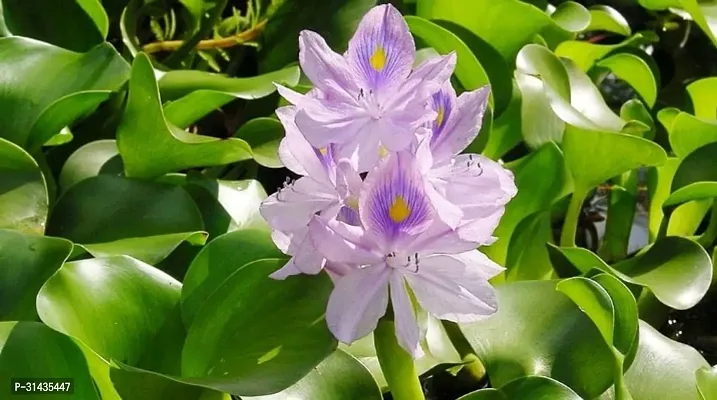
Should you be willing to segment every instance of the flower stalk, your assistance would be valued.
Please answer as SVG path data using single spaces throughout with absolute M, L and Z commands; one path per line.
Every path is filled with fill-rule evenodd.
M 374 334 L 374 341 L 379 363 L 394 400 L 421 400 L 425 399 L 412 356 L 399 345 L 396 335 L 393 321 L 383 317 L 379 322 Z
M 232 47 L 255 40 L 263 32 L 268 20 L 264 20 L 247 30 L 232 36 L 228 37 L 214 39 L 200 40 L 195 47 L 196 50 L 206 50 Z M 172 40 L 168 41 L 160 41 L 147 44 L 142 48 L 145 53 L 150 54 L 160 52 L 167 52 L 176 51 L 184 45 L 185 41 L 179 40 Z

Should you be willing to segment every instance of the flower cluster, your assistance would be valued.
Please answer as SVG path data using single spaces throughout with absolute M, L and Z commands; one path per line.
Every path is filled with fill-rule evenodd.
M 471 322 L 496 312 L 497 303 L 489 279 L 503 270 L 475 248 L 495 241 L 492 234 L 509 200 L 517 193 L 512 174 L 496 162 L 476 154 L 460 154 L 477 136 L 489 95 L 488 86 L 457 96 L 449 81 L 457 60 L 454 53 L 429 59 L 414 68 L 415 44 L 400 13 L 388 4 L 372 8 L 364 17 L 343 56 L 332 51 L 320 35 L 303 30 L 299 36 L 301 69 L 315 86 L 306 96 L 279 85 L 279 93 L 293 105 L 276 110 L 287 134 L 278 151 L 285 166 L 302 176 L 265 200 L 260 211 L 273 229 L 272 236 L 279 249 L 292 257 L 288 263 L 271 277 L 278 279 L 301 273 L 314 275 L 325 269 L 336 284 L 329 300 L 326 318 L 330 330 L 339 341 L 349 344 L 373 331 L 391 303 L 399 344 L 415 357 L 421 354 L 419 329 L 414 311 L 417 305 L 439 318 L 459 322 Z

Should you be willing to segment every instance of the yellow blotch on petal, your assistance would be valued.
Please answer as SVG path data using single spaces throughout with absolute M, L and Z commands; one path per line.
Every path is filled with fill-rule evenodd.
M 378 154 L 379 152 L 379 157 L 382 159 L 388 156 L 389 155 L 389 151 L 381 144 L 380 146 L 379 144 Z
M 328 150 L 326 147 L 323 147 L 318 149 L 321 155 L 324 156 L 327 154 Z
M 348 207 L 354 210 L 358 210 L 359 208 L 359 202 L 357 197 L 355 196 L 349 196 L 349 197 L 345 199 L 344 204 Z
M 437 116 L 435 120 L 436 125 L 439 127 L 443 124 L 445 116 L 445 111 L 443 106 L 439 106 L 437 112 L 438 115 Z
M 411 212 L 410 206 L 408 204 L 403 198 L 402 196 L 398 195 L 394 199 L 388 211 L 388 215 L 393 222 L 399 223 L 404 221 L 410 216 Z
M 386 55 L 384 49 L 381 47 L 377 47 L 370 58 L 369 62 L 373 69 L 379 72 L 383 70 L 386 64 Z

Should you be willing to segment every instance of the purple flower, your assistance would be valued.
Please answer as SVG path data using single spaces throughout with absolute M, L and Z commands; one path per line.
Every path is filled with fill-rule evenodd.
M 494 291 L 487 280 L 503 270 L 476 249 L 477 243 L 462 240 L 436 216 L 436 211 L 425 191 L 426 186 L 415 158 L 407 152 L 389 154 L 367 177 L 359 201 L 360 227 L 321 217 L 312 219 L 309 226 L 311 240 L 317 250 L 329 261 L 353 266 L 338 279 L 329 300 L 326 318 L 330 329 L 337 339 L 348 344 L 368 334 L 375 329 L 378 319 L 385 314 L 390 298 L 393 312 L 399 344 L 415 357 L 421 355 L 419 330 L 408 286 L 420 307 L 439 318 L 459 322 L 472 322 L 494 313 L 497 307 Z
M 348 162 L 335 161 L 332 147 L 317 149 L 311 146 L 298 130 L 294 122 L 296 107 L 290 106 L 277 109 L 276 113 L 285 128 L 286 134 L 279 147 L 280 158 L 286 167 L 294 172 L 304 176 L 292 183 L 288 183 L 276 193 L 268 197 L 262 204 L 260 210 L 261 214 L 273 229 L 272 238 L 279 249 L 285 253 L 293 256 L 286 266 L 271 276 L 281 280 L 287 276 L 301 273 L 318 274 L 325 265 L 325 258 L 315 250 L 308 237 L 308 226 L 310 221 L 318 215 L 328 218 L 336 218 L 350 224 L 358 224 L 358 195 L 362 185 L 361 179 Z
M 344 55 L 340 55 L 332 51 L 321 36 L 312 31 L 302 31 L 299 38 L 300 50 L 299 59 L 304 74 L 315 84 L 310 96 L 304 96 L 279 85 L 279 92 L 300 109 L 296 116 L 296 123 L 311 144 L 318 149 L 335 143 L 338 157 L 350 159 L 360 171 L 367 171 L 375 165 L 382 151 L 397 152 L 405 149 L 416 142 L 415 132 L 423 125 L 435 119 L 436 115 L 428 106 L 430 98 L 452 74 L 456 61 L 455 53 L 427 61 L 414 70 L 415 45 L 406 23 L 399 12 L 391 4 L 373 7 L 363 18 Z
M 454 89 L 447 82 L 440 91 L 432 96 L 431 105 L 437 114 L 437 119 L 430 124 L 431 134 L 419 144 L 415 153 L 423 175 L 428 183 L 426 191 L 440 219 L 452 228 L 456 229 L 461 238 L 479 243 L 483 245 L 492 243 L 493 239 L 492 235 L 504 211 L 506 204 L 516 195 L 517 191 L 512 173 L 497 163 L 483 156 L 474 154 L 460 154 L 478 135 L 488 100 L 489 90 L 488 86 L 456 96 Z

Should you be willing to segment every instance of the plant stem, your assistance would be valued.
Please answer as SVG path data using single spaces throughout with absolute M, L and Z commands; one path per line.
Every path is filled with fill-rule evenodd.
M 463 367 L 473 377 L 479 382 L 483 381 L 486 376 L 486 369 L 480 360 L 476 355 L 472 347 L 461 331 L 457 323 L 449 321 L 442 321 L 441 322 L 446 333 L 451 343 L 458 353 L 462 360 L 462 361 L 466 363 Z
M 566 215 L 561 235 L 560 244 L 563 247 L 575 247 L 576 245 L 575 240 L 578 222 L 583 203 L 587 194 L 588 190 L 586 190 L 581 187 L 576 186 L 570 201 Z
M 382 371 L 387 382 L 391 393 L 394 400 L 424 400 L 425 398 L 412 357 L 399 345 L 395 333 L 394 322 L 383 317 L 379 322 L 374 334 L 374 341 L 379 362 Z
M 223 38 L 203 40 L 199 41 L 194 48 L 198 50 L 203 50 L 232 47 L 256 39 L 263 31 L 266 25 L 267 21 L 265 20 L 260 22 L 250 29 L 233 36 Z M 161 41 L 147 44 L 143 46 L 143 51 L 148 54 L 165 51 L 177 51 L 186 41 L 176 40 L 171 41 Z

